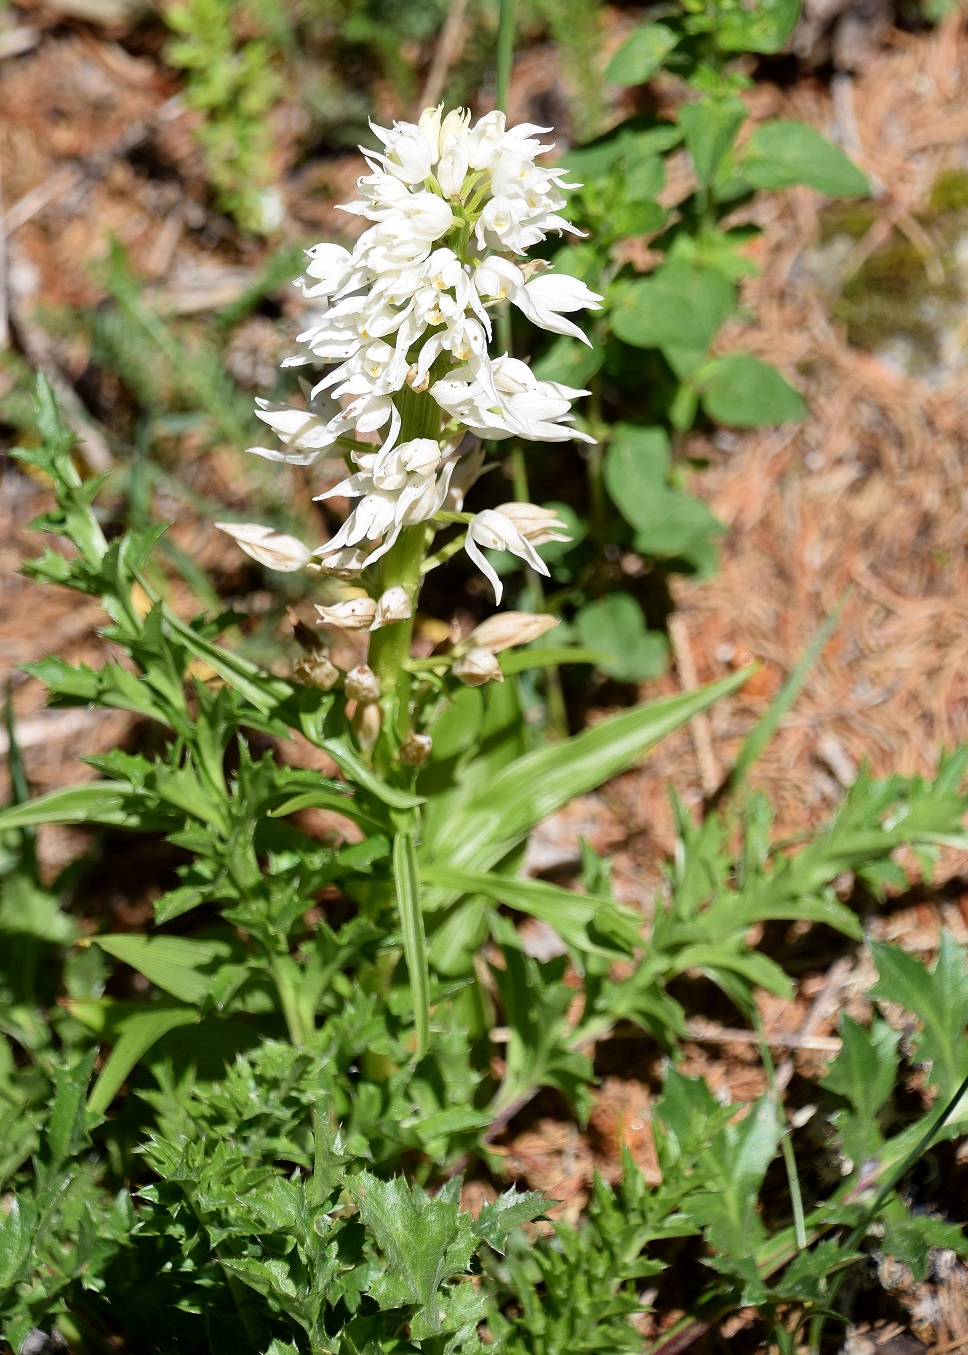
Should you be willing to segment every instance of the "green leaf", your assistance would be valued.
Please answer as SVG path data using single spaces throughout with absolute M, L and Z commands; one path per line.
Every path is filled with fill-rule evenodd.
M 801 11 L 801 0 L 759 0 L 751 6 L 721 7 L 717 13 L 715 38 L 717 46 L 724 51 L 770 53 L 780 52 L 792 34 Z
M 532 369 L 538 380 L 552 380 L 578 388 L 583 388 L 600 369 L 605 359 L 604 349 L 596 346 L 589 346 L 572 337 L 559 336 L 533 364 Z
M 364 1171 L 348 1179 L 346 1185 L 360 1212 L 360 1216 L 387 1260 L 386 1273 L 373 1289 L 373 1295 L 385 1310 L 409 1303 L 416 1306 L 430 1333 L 440 1331 L 445 1314 L 441 1309 L 439 1291 L 448 1275 L 465 1273 L 476 1243 L 469 1216 L 463 1213 L 447 1186 L 431 1198 L 399 1176 L 386 1182 Z
M 734 353 L 716 359 L 697 374 L 703 408 L 710 418 L 721 423 L 738 427 L 752 427 L 794 421 L 804 418 L 808 409 L 802 398 L 774 367 L 747 353 Z
M 669 488 L 667 483 L 670 451 L 667 432 L 662 428 L 620 423 L 615 428 L 604 463 L 604 478 L 608 492 L 625 519 L 637 532 L 636 549 L 658 558 L 675 557 L 693 561 L 697 552 L 724 530 L 703 501 L 691 495 Z
M 481 895 L 546 922 L 572 947 L 613 957 L 617 954 L 628 955 L 641 938 L 641 919 L 630 909 L 622 908 L 608 897 L 575 893 L 543 881 L 525 880 L 493 873 L 458 869 L 441 864 L 421 866 L 420 874 L 426 883 L 467 895 Z
M 725 157 L 731 148 L 738 132 L 747 115 L 746 105 L 737 97 L 702 99 L 695 103 L 683 105 L 679 111 L 679 119 L 696 173 L 703 185 L 709 185 L 714 181 Z
M 918 1060 L 932 1063 L 928 1083 L 938 1086 L 942 1099 L 953 1095 L 968 1069 L 968 1041 L 964 1038 L 968 1019 L 968 969 L 965 952 L 945 929 L 942 936 L 936 963 L 930 971 L 919 961 L 898 947 L 872 941 L 871 948 L 879 977 L 870 994 L 876 999 L 897 1003 L 916 1015 L 924 1025 L 914 1041 Z
M 664 428 L 620 423 L 615 425 L 604 462 L 603 473 L 605 484 L 612 500 L 631 524 L 636 525 L 637 506 L 666 489 L 670 458 L 669 436 Z
M 606 81 L 622 86 L 631 86 L 645 83 L 659 68 L 670 52 L 677 46 L 679 39 L 674 30 L 661 23 L 654 22 L 645 24 L 634 30 L 613 55 L 604 72 Z
M 165 832 L 176 824 L 170 812 L 148 806 L 144 792 L 140 788 L 118 781 L 109 781 L 58 790 L 25 803 L 0 810 L 0 831 L 42 824 L 61 823 L 92 823 L 144 831 Z
M 410 979 L 417 1041 L 415 1058 L 418 1062 L 428 1051 L 430 1032 L 430 992 L 429 969 L 416 849 L 412 834 L 408 832 L 397 832 L 393 842 L 393 874 L 402 933 L 405 958 Z
M 174 936 L 147 936 L 135 934 L 93 936 L 92 942 L 108 953 L 140 972 L 154 985 L 183 1002 L 198 1006 L 209 996 L 216 975 L 212 967 L 230 960 L 232 948 L 227 942 L 199 940 Z
M 873 1122 L 893 1092 L 899 1061 L 898 1046 L 900 1036 L 886 1022 L 878 1020 L 869 1031 L 845 1014 L 841 1021 L 842 1047 L 819 1085 L 841 1096 L 850 1103 L 864 1121 Z
M 601 650 L 580 648 L 576 646 L 553 648 L 537 647 L 506 651 L 499 656 L 499 662 L 504 675 L 511 675 L 537 668 L 555 667 L 567 664 L 591 664 L 601 667 L 602 661 L 607 659 L 607 654 Z
M 664 671 L 667 663 L 668 645 L 664 635 L 657 631 L 648 631 L 640 604 L 626 592 L 613 592 L 582 607 L 575 616 L 574 624 L 582 644 L 601 655 L 596 665 L 600 670 L 618 681 L 633 682 L 657 676 Z
M 124 1020 L 122 1031 L 97 1080 L 88 1101 L 88 1110 L 95 1115 L 104 1114 L 127 1077 L 143 1056 L 160 1038 L 177 1027 L 197 1023 L 198 1012 L 192 1007 L 159 1006 L 145 1009 Z
M 620 291 L 611 315 L 612 328 L 619 340 L 637 347 L 661 349 L 680 379 L 685 379 L 701 364 L 716 333 L 735 308 L 735 287 L 718 269 L 701 267 L 675 259 L 647 277 L 632 281 Z
M 968 1249 L 963 1224 L 944 1221 L 926 1214 L 910 1212 L 898 1198 L 889 1201 L 881 1213 L 881 1220 L 884 1226 L 883 1249 L 886 1254 L 910 1269 L 915 1282 L 920 1283 L 926 1279 L 933 1249 L 951 1250 L 963 1257 Z
M 529 752 L 498 773 L 441 822 L 422 844 L 421 861 L 432 861 L 437 857 L 450 866 L 489 870 L 526 838 L 531 829 L 576 797 L 595 788 L 635 763 L 653 744 L 687 722 L 707 706 L 739 687 L 747 675 L 741 671 L 705 688 L 621 713 L 563 741 Z M 438 898 L 431 906 L 444 906 L 448 900 Z
M 814 129 L 797 121 L 781 119 L 767 123 L 754 131 L 737 170 L 755 188 L 772 190 L 805 183 L 828 196 L 867 196 L 871 192 L 868 180 L 843 152 Z
M 91 1049 L 71 1066 L 59 1066 L 55 1073 L 55 1095 L 45 1133 L 45 1156 L 48 1166 L 55 1172 L 89 1143 L 85 1113 L 85 1098 L 98 1051 Z

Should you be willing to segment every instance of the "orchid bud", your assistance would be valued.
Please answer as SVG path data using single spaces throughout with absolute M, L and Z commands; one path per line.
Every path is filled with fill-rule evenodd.
M 292 675 L 298 682 L 326 691 L 332 690 L 341 676 L 340 671 L 322 650 L 299 658 L 292 664 Z
M 409 619 L 412 615 L 412 607 L 410 599 L 405 589 L 401 586 L 394 586 L 384 592 L 377 602 L 375 618 L 369 629 L 374 631 L 386 625 Z
M 472 644 L 495 653 L 513 646 L 527 644 L 559 624 L 559 619 L 550 615 L 511 611 L 493 615 L 475 628 L 468 639 Z
M 487 649 L 478 647 L 470 650 L 464 655 L 456 660 L 452 666 L 452 672 L 463 684 L 472 687 L 481 686 L 491 681 L 504 682 L 504 676 L 494 653 Z
M 359 578 L 365 566 L 365 558 L 362 552 L 353 547 L 344 547 L 320 559 L 316 559 L 312 568 L 333 577 L 345 580 L 353 580 Z
M 422 767 L 428 759 L 432 750 L 432 740 L 429 734 L 411 732 L 400 748 L 399 757 L 405 765 L 416 768 Z
M 365 753 L 370 753 L 376 744 L 382 725 L 383 715 L 381 707 L 375 703 L 361 704 L 357 708 L 352 719 L 352 727 L 359 747 Z
M 567 524 L 561 521 L 554 510 L 544 508 L 530 503 L 510 502 L 499 505 L 495 511 L 510 519 L 521 535 L 534 545 L 539 545 L 551 542 L 565 542 L 571 540 Z
M 372 598 L 361 596 L 328 606 L 316 604 L 316 609 L 325 624 L 348 630 L 364 630 L 370 627 L 375 617 L 377 604 Z
M 216 527 L 231 537 L 248 556 L 264 566 L 279 572 L 295 572 L 306 567 L 312 557 L 307 547 L 294 537 L 276 532 L 272 528 L 254 523 L 215 523 Z
M 361 704 L 370 704 L 378 701 L 381 693 L 378 679 L 372 669 L 367 664 L 360 664 L 347 673 L 344 682 L 344 690 L 348 699 L 356 701 Z

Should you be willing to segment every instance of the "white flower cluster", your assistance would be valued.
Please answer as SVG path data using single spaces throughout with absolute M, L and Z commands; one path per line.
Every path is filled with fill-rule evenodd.
M 351 250 L 327 242 L 313 247 L 301 288 L 315 311 L 312 324 L 299 337 L 300 349 L 285 365 L 318 364 L 328 369 L 311 389 L 305 411 L 259 401 L 258 416 L 275 431 L 284 447 L 250 449 L 272 460 L 308 465 L 322 454 L 348 454 L 351 474 L 322 497 L 348 496 L 358 501 L 340 531 L 312 554 L 328 572 L 351 578 L 390 549 L 404 528 L 462 507 L 463 494 L 481 472 L 480 453 L 458 454 L 465 431 L 490 440 L 514 436 L 537 441 L 594 440 L 572 426 L 571 401 L 587 392 L 536 378 L 525 364 L 506 355 L 488 356 L 493 306 L 509 302 L 542 329 L 588 341 L 567 313 L 598 306 L 602 299 L 576 278 L 539 271 L 546 265 L 512 261 L 551 233 L 573 230 L 560 212 L 565 202 L 565 172 L 539 164 L 542 129 L 529 124 L 508 128 L 501 112 L 488 113 L 474 124 L 464 109 L 443 116 L 440 107 L 425 112 L 418 121 L 374 129 L 385 151 L 365 155 L 370 172 L 358 180 L 359 198 L 344 209 L 371 222 Z M 556 538 L 499 510 L 488 510 L 470 521 L 466 549 L 491 580 L 499 599 L 502 587 L 479 547 L 511 550 L 547 574 L 534 543 Z M 405 404 L 419 396 L 438 405 L 441 435 L 401 440 Z M 250 526 L 231 531 L 242 548 L 264 560 L 279 549 Z M 305 568 L 305 549 L 296 543 L 288 568 Z
M 533 264 L 521 266 L 501 254 L 519 254 L 551 233 L 573 229 L 560 214 L 567 186 L 562 171 L 538 165 L 541 129 L 528 124 L 508 129 L 502 112 L 489 113 L 473 125 L 464 109 L 443 116 L 438 107 L 423 114 L 418 123 L 374 129 L 386 152 L 366 156 L 371 173 L 358 180 L 360 197 L 344 209 L 373 222 L 350 251 L 333 243 L 314 246 L 301 288 L 318 310 L 313 323 L 300 337 L 301 348 L 285 365 L 323 364 L 329 369 L 310 391 L 306 411 L 259 401 L 259 417 L 276 432 L 285 449 L 251 448 L 268 459 L 308 464 L 321 454 L 350 450 L 355 471 L 330 494 L 347 494 L 361 499 L 341 531 L 317 553 L 324 561 L 348 547 L 380 542 L 366 557 L 371 560 L 388 550 L 404 526 L 429 519 L 445 505 L 459 507 L 459 493 L 474 477 L 454 472 L 455 447 L 464 429 L 486 438 L 518 437 L 541 441 L 592 440 L 571 425 L 571 402 L 585 392 L 551 381 L 538 381 L 526 365 L 507 356 L 489 358 L 490 308 L 507 300 L 534 323 L 557 334 L 585 337 L 565 313 L 598 305 L 601 299 L 575 278 L 537 272 Z M 408 390 L 430 394 L 447 422 L 443 444 L 424 438 L 399 445 L 402 403 Z M 377 435 L 381 445 L 361 446 Z

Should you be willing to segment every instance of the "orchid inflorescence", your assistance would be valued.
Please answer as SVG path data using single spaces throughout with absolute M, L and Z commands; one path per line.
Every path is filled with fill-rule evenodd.
M 359 198 L 343 209 L 372 222 L 351 250 L 326 242 L 311 248 L 305 276 L 297 281 L 315 314 L 284 366 L 323 364 L 326 373 L 308 390 L 307 409 L 258 401 L 258 415 L 277 435 L 283 447 L 249 449 L 268 460 L 308 466 L 322 456 L 343 456 L 351 473 L 317 498 L 350 497 L 356 504 L 335 536 L 313 551 L 294 538 L 256 524 L 222 524 L 246 553 L 270 568 L 287 571 L 309 568 L 366 586 L 363 571 L 381 561 L 377 588 L 319 610 L 325 624 L 374 632 L 412 619 L 421 576 L 429 565 L 427 550 L 437 527 L 464 526 L 463 547 L 502 598 L 502 583 L 483 550 L 509 550 L 541 574 L 549 573 L 535 546 L 569 538 L 554 513 L 526 503 L 508 503 L 472 514 L 462 512 L 465 495 L 486 467 L 481 439 L 594 440 L 572 424 L 571 402 L 587 392 L 535 377 L 526 364 L 507 354 L 489 356 L 494 307 L 511 303 L 543 329 L 588 341 L 566 312 L 598 307 L 601 298 L 576 278 L 549 272 L 543 262 L 518 260 L 550 232 L 574 231 L 561 213 L 569 187 L 563 171 L 538 164 L 543 129 L 529 124 L 508 128 L 503 112 L 491 112 L 472 124 L 468 111 L 424 111 L 418 122 L 374 128 L 385 153 L 364 152 L 370 172 L 358 180 Z M 454 674 L 473 684 L 501 674 L 495 663 L 475 666 L 455 652 Z M 420 528 L 403 556 L 393 552 L 411 528 Z

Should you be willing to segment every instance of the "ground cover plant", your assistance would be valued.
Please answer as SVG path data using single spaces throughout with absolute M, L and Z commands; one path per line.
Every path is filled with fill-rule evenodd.
M 934 1251 L 962 1249 L 959 1222 L 921 1209 L 911 1166 L 964 1129 L 968 983 L 963 950 L 948 936 L 930 968 L 893 946 L 873 946 L 876 1009 L 866 1024 L 844 1018 L 840 1052 L 813 1089 L 814 1116 L 790 1119 L 776 1086 L 750 1105 L 722 1104 L 705 1081 L 676 1069 L 686 1022 L 682 976 L 703 975 L 757 1029 L 756 991 L 789 992 L 789 980 L 752 928 L 790 923 L 862 938 L 843 880 L 853 874 L 874 897 L 908 881 L 894 853 L 912 847 L 926 876 L 940 847 L 964 845 L 966 750 L 943 757 L 934 779 L 860 777 L 829 824 L 793 851 L 771 834 L 769 805 L 746 787 L 747 771 L 803 675 L 797 673 L 700 822 L 677 804 L 678 850 L 651 924 L 613 899 L 607 864 L 587 852 L 581 892 L 520 876 L 522 846 L 540 820 L 629 764 L 743 679 L 627 710 L 551 745 L 535 739 L 521 718 L 516 674 L 603 658 L 595 648 L 560 642 L 552 615 L 500 612 L 423 658 L 410 651 L 421 585 L 463 548 L 501 598 L 494 549 L 512 550 L 542 574 L 541 539 L 568 531 L 554 511 L 521 501 L 464 511 L 485 462 L 477 438 L 568 439 L 571 389 L 486 349 L 490 319 L 503 301 L 577 340 L 566 314 L 602 300 L 579 278 L 523 270 L 514 257 L 561 221 L 560 178 L 531 164 L 529 131 L 429 112 L 418 127 L 393 127 L 356 204 L 375 224 L 351 252 L 325 244 L 312 253 L 305 288 L 323 299 L 298 355 L 331 367 L 303 408 L 263 403 L 261 416 L 282 438 L 263 459 L 343 457 L 349 474 L 339 491 L 356 504 L 339 533 L 321 546 L 249 521 L 223 528 L 265 568 L 319 581 L 322 632 L 299 624 L 290 678 L 252 663 L 236 646 L 238 616 L 213 609 L 187 621 L 163 597 L 162 524 L 113 519 L 97 478 L 82 478 L 50 387 L 37 386 L 38 440 L 19 459 L 53 487 L 58 506 L 38 525 L 69 545 L 32 562 L 34 577 L 101 599 L 118 659 L 97 670 L 53 656 L 33 668 L 56 704 L 128 709 L 145 723 L 139 746 L 94 759 L 99 781 L 31 800 L 20 775 L 3 818 L 4 1213 L 0 1251 L 4 1335 L 20 1351 L 54 1328 L 73 1348 L 282 1352 L 405 1349 L 625 1350 L 642 1346 L 637 1322 L 671 1275 L 688 1288 L 687 1315 L 652 1347 L 681 1350 L 738 1307 L 757 1310 L 763 1340 L 787 1351 L 832 1339 L 840 1277 L 876 1249 L 922 1274 Z M 493 1135 L 538 1089 L 555 1089 L 581 1120 L 595 1073 L 590 1050 L 620 1022 L 638 1026 L 669 1053 L 654 1117 L 660 1180 L 648 1182 L 628 1156 L 620 1184 L 597 1183 L 585 1221 L 546 1226 L 547 1199 L 505 1190 Z M 155 927 L 144 932 L 84 928 L 68 907 L 76 880 L 43 884 L 35 863 L 33 829 L 60 821 L 164 840 L 177 852 L 177 878 L 155 902 Z M 514 921 L 523 914 L 551 926 L 559 954 L 536 958 Z M 295 735 L 329 759 L 327 772 L 289 765 L 278 753 Z M 490 1181 L 494 1200 L 474 1215 L 461 1207 L 461 1172 Z M 826 1174 L 800 1179 L 805 1133 L 819 1137 Z M 337 666 L 325 635 L 356 641 L 358 663 Z M 313 810 L 336 816 L 323 836 L 305 816 Z

